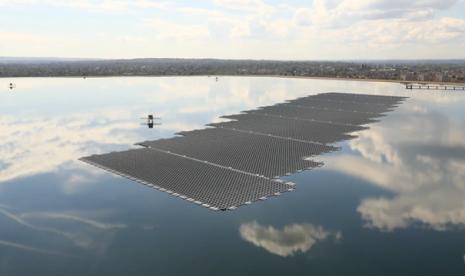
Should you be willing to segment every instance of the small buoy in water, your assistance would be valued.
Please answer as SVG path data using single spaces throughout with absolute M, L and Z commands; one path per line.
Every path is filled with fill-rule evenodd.
M 14 89 L 16 86 L 14 83 L 10 83 L 9 86 L 10 90 Z

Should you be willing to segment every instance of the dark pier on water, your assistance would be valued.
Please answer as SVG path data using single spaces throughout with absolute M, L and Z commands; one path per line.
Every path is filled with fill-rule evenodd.
M 406 83 L 406 89 L 413 90 L 413 89 L 422 90 L 440 90 L 459 91 L 465 91 L 465 84 L 464 86 L 458 85 L 435 84 L 420 84 Z

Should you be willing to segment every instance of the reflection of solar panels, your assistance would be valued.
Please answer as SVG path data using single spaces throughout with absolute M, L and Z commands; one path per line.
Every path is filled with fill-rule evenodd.
M 235 121 L 213 124 L 213 128 L 179 133 L 181 137 L 138 143 L 147 148 L 86 157 L 81 160 L 99 167 L 206 207 L 216 210 L 234 209 L 238 206 L 293 190 L 293 184 L 280 181 L 273 178 L 317 167 L 322 164 L 307 159 L 337 149 L 326 144 L 352 138 L 351 132 L 367 129 L 363 125 L 374 121 L 403 101 L 402 97 L 362 95 L 335 93 L 329 93 L 301 98 L 284 103 L 245 112 L 241 114 L 225 116 Z

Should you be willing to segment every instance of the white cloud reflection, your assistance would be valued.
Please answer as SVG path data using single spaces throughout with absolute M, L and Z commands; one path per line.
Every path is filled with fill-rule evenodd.
M 21 214 L 21 218 L 33 218 L 61 220 L 76 222 L 90 226 L 99 229 L 105 230 L 122 229 L 128 227 L 124 224 L 113 224 L 105 223 L 95 220 L 83 217 L 78 215 L 66 213 L 48 212 L 33 212 L 29 213 L 25 213 Z
M 432 102 L 422 104 L 417 102 L 411 103 L 399 113 L 390 115 L 384 119 L 383 123 L 371 126 L 370 130 L 361 132 L 359 138 L 350 142 L 350 147 L 357 155 L 347 154 L 326 158 L 326 168 L 340 171 L 363 179 L 393 193 L 393 197 L 368 198 L 363 200 L 359 206 L 358 211 L 366 222 L 367 226 L 386 231 L 407 227 L 413 224 L 418 223 L 436 230 L 443 230 L 456 226 L 465 226 L 465 204 L 463 199 L 465 195 L 465 122 L 457 114 L 451 115 L 452 109 L 451 105 Z M 432 108 L 435 104 L 444 110 L 445 114 Z
M 33 118 L 26 120 L 8 116 L 0 116 L 0 155 L 2 159 L 2 166 L 0 166 L 0 182 L 5 182 L 20 177 L 53 171 L 67 162 L 75 160 L 87 154 L 101 152 L 101 145 L 129 145 L 137 141 L 137 137 L 132 131 L 122 132 L 117 130 L 129 130 L 139 128 L 137 124 L 122 120 L 115 120 L 115 112 L 110 112 L 106 114 L 79 114 L 57 118 Z M 100 121 L 96 121 L 96 117 L 100 117 Z
M 30 252 L 49 255 L 68 256 L 63 253 L 55 251 L 45 249 L 31 246 L 23 244 L 2 240 L 0 240 L 0 245 L 3 246 L 9 247 L 29 252 Z
M 310 224 L 298 224 L 286 225 L 282 230 L 274 228 L 273 226 L 267 226 L 261 225 L 256 222 L 241 224 L 239 231 L 242 238 L 258 247 L 264 248 L 264 249 L 273 254 L 283 257 L 292 256 L 297 253 L 304 253 L 309 251 L 317 243 L 327 239 L 332 236 L 336 239 L 341 240 L 342 236 L 340 232 L 334 233 L 326 230 L 321 226 L 317 226 Z
M 100 253 L 104 252 L 111 242 L 116 231 L 127 228 L 126 224 L 116 223 L 118 224 L 106 223 L 71 212 L 29 212 L 23 213 L 4 208 L 0 208 L 0 215 L 10 219 L 10 221 L 28 229 L 48 235 L 52 235 L 62 237 L 72 242 L 76 247 L 96 253 Z M 46 253 L 55 252 L 36 248 L 31 246 L 18 244 L 16 246 L 13 242 L 3 241 L 1 244 L 26 250 Z M 52 223 L 56 221 L 61 223 Z M 41 226 L 45 224 L 48 226 Z

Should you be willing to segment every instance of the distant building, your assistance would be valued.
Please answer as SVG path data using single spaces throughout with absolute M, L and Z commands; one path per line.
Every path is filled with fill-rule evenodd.
M 401 72 L 400 79 L 403 81 L 415 81 L 416 79 L 416 73 L 414 72 L 403 72 L 402 74 Z
M 444 80 L 444 74 L 441 72 L 436 72 L 434 75 L 434 81 L 441 82 L 445 81 Z

